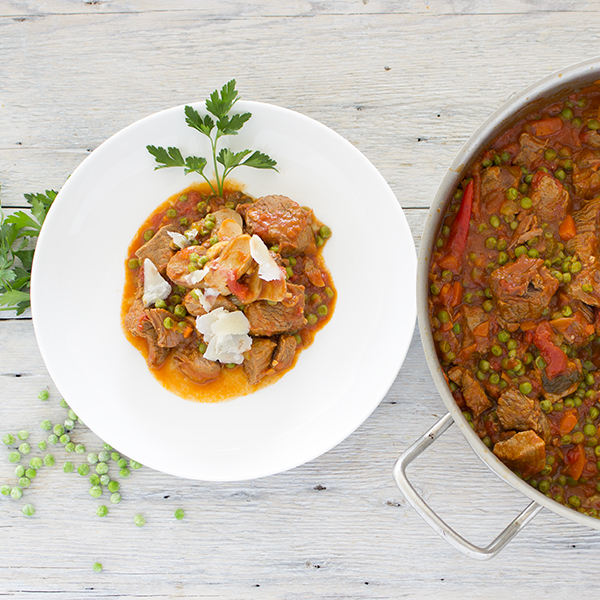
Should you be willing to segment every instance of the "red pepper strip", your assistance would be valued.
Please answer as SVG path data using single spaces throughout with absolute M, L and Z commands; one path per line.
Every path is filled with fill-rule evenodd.
M 533 343 L 539 350 L 542 357 L 547 365 L 545 371 L 548 379 L 552 379 L 561 373 L 565 372 L 568 367 L 568 359 L 565 353 L 552 341 L 553 333 L 551 326 L 547 321 L 541 321 L 538 325 L 535 331 L 533 339 Z
M 438 261 L 441 267 L 456 273 L 460 270 L 461 264 L 461 259 L 465 249 L 468 236 L 472 210 L 473 194 L 473 180 L 471 180 L 467 186 L 464 192 L 460 208 L 452 224 L 446 245 L 444 254 Z

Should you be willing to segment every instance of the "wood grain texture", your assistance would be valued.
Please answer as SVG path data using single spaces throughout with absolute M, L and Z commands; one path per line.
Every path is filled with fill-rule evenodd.
M 279 104 L 311 116 L 344 135 L 369 158 L 388 181 L 405 211 L 417 246 L 431 199 L 455 153 L 482 121 L 512 95 L 539 77 L 596 53 L 600 29 L 600 2 L 506 0 L 422 2 L 362 1 L 316 2 L 156 1 L 0 0 L 0 178 L 3 206 L 23 207 L 23 193 L 60 187 L 77 165 L 103 140 L 135 120 L 161 109 L 200 99 L 233 76 L 245 98 Z M 54 450 L 58 466 L 42 470 L 20 501 L 0 496 L 0 597 L 61 598 L 177 598 L 286 599 L 507 598 L 525 595 L 553 598 L 590 593 L 596 581 L 600 534 L 544 511 L 492 562 L 476 563 L 459 554 L 436 535 L 404 501 L 390 475 L 396 457 L 443 414 L 416 334 L 402 370 L 377 410 L 353 435 L 328 453 L 293 471 L 251 482 L 219 484 L 182 480 L 143 468 L 122 482 L 122 503 L 112 507 L 107 498 L 91 499 L 87 478 L 61 472 L 64 461 L 82 462 L 84 456 Z M 500 481 L 480 463 L 456 428 L 452 428 L 409 470 L 419 491 L 453 526 L 477 543 L 488 543 L 529 501 Z M 41 420 L 62 421 L 65 412 L 39 354 L 29 318 L 0 320 L 0 433 L 28 428 L 33 445 L 42 438 Z M 94 452 L 102 442 L 84 425 L 77 425 L 72 437 Z M 14 483 L 13 469 L 0 447 L 0 483 Z M 19 510 L 26 501 L 36 505 L 36 515 L 28 520 Z M 100 503 L 109 505 L 110 515 L 102 520 L 94 513 Z M 135 513 L 145 514 L 146 527 L 133 526 Z M 51 390 L 48 403 L 36 398 L 41 389 Z M 96 575 L 91 568 L 95 561 L 103 562 L 105 571 Z M 187 511 L 180 523 L 172 515 L 179 506 Z M 69 301 L 76 301 L 74 290 L 64 290 Z

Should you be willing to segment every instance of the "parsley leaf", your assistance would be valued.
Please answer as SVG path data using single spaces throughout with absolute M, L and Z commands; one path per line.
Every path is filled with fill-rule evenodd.
M 0 311 L 15 310 L 18 315 L 22 314 L 30 305 L 30 292 L 31 272 L 34 250 L 30 248 L 31 243 L 39 234 L 49 209 L 57 195 L 56 191 L 47 189 L 45 193 L 25 194 L 25 198 L 31 206 L 31 215 L 22 211 L 17 211 L 6 218 L 0 209 L 0 307 Z
M 244 166 L 262 169 L 272 169 L 276 171 L 277 162 L 265 154 L 258 151 L 244 150 L 236 153 L 224 147 L 217 153 L 218 140 L 223 136 L 236 135 L 243 126 L 251 117 L 251 113 L 247 113 L 228 115 L 230 111 L 239 98 L 235 80 L 231 80 L 222 87 L 221 91 L 215 90 L 205 102 L 207 113 L 203 118 L 192 106 L 185 106 L 184 111 L 186 124 L 209 138 L 211 143 L 213 167 L 216 187 L 203 172 L 208 162 L 206 158 L 190 156 L 184 158 L 180 150 L 174 147 L 165 148 L 152 145 L 145 146 L 150 154 L 155 157 L 155 170 L 168 167 L 183 167 L 186 175 L 193 172 L 200 174 L 209 185 L 214 194 L 222 196 L 225 178 L 235 167 Z M 218 171 L 218 163 L 223 166 L 222 174 Z M 215 120 L 210 115 L 215 116 Z

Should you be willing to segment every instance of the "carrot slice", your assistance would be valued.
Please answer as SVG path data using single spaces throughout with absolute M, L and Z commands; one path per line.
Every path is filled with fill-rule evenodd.
M 567 215 L 560 224 L 559 229 L 559 234 L 561 238 L 565 241 L 572 239 L 577 234 L 575 222 L 571 215 Z
M 562 474 L 571 476 L 576 481 L 580 478 L 586 463 L 585 452 L 583 446 L 580 444 L 567 451 L 566 455 L 566 459 L 569 464 L 567 467 L 562 470 Z
M 543 137 L 551 135 L 561 130 L 563 126 L 563 120 L 559 117 L 549 117 L 551 118 L 541 119 L 530 124 L 533 134 L 537 137 Z
M 573 429 L 578 422 L 577 411 L 574 409 L 569 409 L 564 412 L 561 418 L 559 429 L 560 435 L 563 436 L 569 434 Z

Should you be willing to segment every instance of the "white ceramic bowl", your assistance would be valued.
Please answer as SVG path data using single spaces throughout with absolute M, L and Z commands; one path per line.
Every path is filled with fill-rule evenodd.
M 369 416 L 389 389 L 403 361 L 413 333 L 416 312 L 415 289 L 416 258 L 412 237 L 399 205 L 388 185 L 367 159 L 347 141 L 323 125 L 290 110 L 264 104 L 240 101 L 235 109 L 254 114 L 238 135 L 224 140 L 232 150 L 257 149 L 278 160 L 279 173 L 240 167 L 233 176 L 252 197 L 280 193 L 314 209 L 316 216 L 331 227 L 333 234 L 323 253 L 339 295 L 334 315 L 310 348 L 302 352 L 296 366 L 278 382 L 251 395 L 215 404 L 203 404 L 181 399 L 164 389 L 149 372 L 141 354 L 128 342 L 121 328 L 120 312 L 127 247 L 142 222 L 159 204 L 197 179 L 179 169 L 153 170 L 155 164 L 145 145 L 178 146 L 184 154 L 209 156 L 208 139 L 185 125 L 183 107 L 172 108 L 141 120 L 111 137 L 86 158 L 66 182 L 49 213 L 38 242 L 33 269 L 32 310 L 37 340 L 50 374 L 69 405 L 92 430 L 120 452 L 157 470 L 195 479 L 221 481 L 256 478 L 287 470 L 319 456 L 347 437 Z M 199 103 L 192 105 L 203 114 L 204 106 Z

